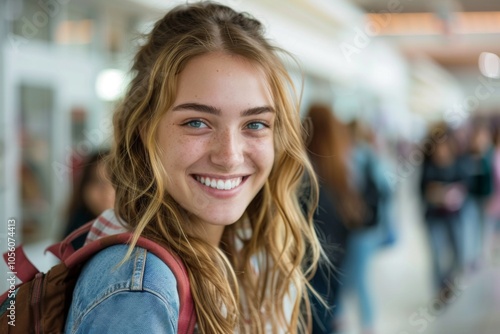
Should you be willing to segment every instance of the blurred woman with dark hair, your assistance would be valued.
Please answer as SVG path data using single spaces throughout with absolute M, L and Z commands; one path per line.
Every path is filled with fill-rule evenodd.
M 494 154 L 493 135 L 489 124 L 481 120 L 472 126 L 472 131 L 467 154 L 467 160 L 468 164 L 467 168 L 469 179 L 468 183 L 469 187 L 469 195 L 465 204 L 463 217 L 464 233 L 467 237 L 461 239 L 464 240 L 465 254 L 464 265 L 467 270 L 473 272 L 479 269 L 483 264 L 483 260 L 485 241 L 485 235 L 487 220 L 487 205 L 494 192 Z
M 308 145 L 308 151 L 316 171 L 322 183 L 335 199 L 335 208 L 345 225 L 349 227 L 359 227 L 362 223 L 363 214 L 360 210 L 362 203 L 360 197 L 350 179 L 349 164 L 350 164 L 352 144 L 348 127 L 335 118 L 332 111 L 328 107 L 317 105 L 311 107 L 307 116 L 311 123 L 312 131 Z
M 64 235 L 66 236 L 86 223 L 95 219 L 100 214 L 107 209 L 113 208 L 115 197 L 115 192 L 113 187 L 107 176 L 104 158 L 109 152 L 105 150 L 93 152 L 85 158 L 81 166 L 81 170 L 78 174 L 73 188 L 73 192 L 68 206 L 67 219 L 68 219 Z M 75 249 L 82 247 L 85 241 L 86 236 L 81 236 L 71 243 Z
M 466 164 L 459 159 L 455 139 L 450 129 L 444 124 L 438 124 L 429 131 L 429 137 L 438 137 L 442 139 L 434 142 L 434 147 L 428 151 L 424 161 L 420 185 L 424 208 L 425 221 L 428 232 L 432 257 L 434 285 L 441 298 L 446 300 L 452 292 L 446 282 L 460 271 L 463 263 L 463 254 L 459 240 L 462 232 L 460 222 L 462 211 L 467 195 L 467 179 Z M 451 253 L 451 259 L 446 255 Z
M 367 285 L 367 269 L 371 255 L 378 242 L 378 228 L 365 226 L 369 209 L 363 191 L 366 181 L 368 168 L 364 168 L 372 160 L 368 148 L 358 142 L 352 134 L 348 126 L 337 120 L 331 109 L 325 106 L 313 105 L 309 110 L 306 120 L 311 127 L 308 148 L 309 155 L 319 179 L 320 187 L 319 205 L 315 218 L 315 223 L 328 257 L 335 268 L 340 268 L 342 273 L 342 290 L 353 287 L 359 301 L 362 326 L 365 333 L 372 333 L 374 324 L 372 304 Z M 315 323 L 314 333 L 330 333 L 338 330 L 340 310 L 339 287 L 339 277 L 326 266 L 321 266 L 311 282 L 317 291 L 324 296 L 330 311 L 316 301 Z M 369 168 L 372 173 L 376 168 Z

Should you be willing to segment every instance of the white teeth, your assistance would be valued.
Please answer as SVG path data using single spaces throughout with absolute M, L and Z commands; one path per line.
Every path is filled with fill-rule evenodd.
M 212 188 L 222 190 L 230 190 L 240 185 L 242 181 L 242 177 L 240 177 L 232 179 L 223 180 L 219 179 L 211 179 L 208 177 L 204 177 L 196 176 L 196 180 L 201 183 Z

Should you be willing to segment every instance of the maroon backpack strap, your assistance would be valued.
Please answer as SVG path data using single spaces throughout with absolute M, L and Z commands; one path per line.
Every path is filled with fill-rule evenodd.
M 2 255 L 8 267 L 10 267 L 9 255 L 15 255 L 15 265 L 11 268 L 7 268 L 22 282 L 27 282 L 32 280 L 39 271 L 27 257 L 22 245 L 18 245 L 13 252 L 6 252 Z M 61 262 L 75 252 L 71 243 L 80 236 L 85 234 L 91 229 L 93 221 L 90 221 L 70 234 L 64 240 L 48 247 L 45 251 L 49 251 L 55 255 Z
M 178 333 L 183 334 L 190 334 L 194 332 L 194 328 L 196 321 L 196 317 L 193 299 L 191 294 L 189 278 L 187 271 L 182 261 L 176 256 L 168 251 L 160 245 L 148 239 L 140 237 L 138 241 L 137 245 L 146 249 L 155 255 L 168 265 L 168 266 L 175 276 L 177 281 L 177 288 L 180 301 L 180 305 L 178 325 Z
M 46 252 L 48 251 L 55 255 L 59 260 L 63 261 L 74 253 L 75 251 L 72 245 L 73 241 L 83 235 L 89 232 L 95 220 L 95 219 L 86 223 L 71 233 L 65 238 L 61 241 L 48 247 L 45 251 Z
M 8 272 L 15 275 L 21 282 L 25 282 L 29 281 L 34 278 L 39 271 L 27 257 L 22 245 L 15 247 L 14 252 L 7 252 L 2 255 L 8 268 Z M 15 264 L 10 265 L 9 257 L 12 257 L 15 256 Z
M 144 248 L 159 258 L 170 268 L 177 280 L 177 288 L 179 296 L 180 304 L 178 324 L 178 334 L 190 334 L 194 332 L 194 328 L 196 321 L 196 317 L 194 305 L 190 288 L 189 277 L 186 269 L 182 261 L 176 256 L 160 245 L 144 237 L 140 237 L 137 242 L 137 246 Z M 122 233 L 101 238 L 90 243 L 79 249 L 63 261 L 69 269 L 70 268 L 86 261 L 93 255 L 101 250 L 113 245 L 122 244 L 128 244 L 132 238 L 132 233 Z

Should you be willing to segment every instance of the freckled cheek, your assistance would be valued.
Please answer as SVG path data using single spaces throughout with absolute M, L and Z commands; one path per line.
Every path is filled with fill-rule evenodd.
M 207 152 L 207 147 L 210 144 L 205 140 L 194 138 L 179 137 L 179 138 L 171 148 L 172 157 L 174 162 L 184 165 L 188 164 L 195 161 Z
M 273 140 L 259 140 L 249 145 L 248 149 L 249 155 L 254 165 L 258 166 L 259 168 L 264 169 L 270 171 L 273 165 L 274 161 L 274 144 Z

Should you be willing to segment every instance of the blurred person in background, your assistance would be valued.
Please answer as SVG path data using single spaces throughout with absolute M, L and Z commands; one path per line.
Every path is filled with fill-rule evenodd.
M 370 288 L 368 276 L 373 257 L 382 247 L 392 243 L 389 225 L 389 203 L 391 188 L 384 172 L 384 167 L 373 146 L 375 138 L 368 125 L 358 120 L 353 120 L 348 126 L 351 143 L 351 151 L 349 163 L 352 186 L 362 198 L 364 207 L 360 208 L 363 213 L 362 225 L 357 228 L 352 229 L 348 239 L 345 259 L 343 268 L 345 273 L 344 282 L 341 291 L 348 293 L 353 291 L 357 298 L 359 307 L 362 333 L 375 333 L 375 309 Z M 342 315 L 342 304 L 339 304 L 339 320 Z
M 347 127 L 334 117 L 333 113 L 329 107 L 321 105 L 311 105 L 305 119 L 305 124 L 309 134 L 307 149 L 312 163 L 318 176 L 320 187 L 319 203 L 314 218 L 316 228 L 323 247 L 330 262 L 321 264 L 311 282 L 316 291 L 324 297 L 327 307 L 312 296 L 313 312 L 313 334 L 335 333 L 335 307 L 338 302 L 339 280 L 343 278 L 337 269 L 342 267 L 349 230 L 353 225 L 358 226 L 362 224 L 362 216 L 359 208 L 362 204 L 360 197 L 350 183 L 349 163 L 351 151 L 351 146 L 349 134 Z
M 350 129 L 356 147 L 362 152 L 368 156 L 367 162 L 365 165 L 364 176 L 372 176 L 378 191 L 378 207 L 379 205 L 378 222 L 380 225 L 382 240 L 382 246 L 390 246 L 394 245 L 397 239 L 396 231 L 397 227 L 395 213 L 395 199 L 396 183 L 392 185 L 389 181 L 391 176 L 397 174 L 396 167 L 390 157 L 389 150 L 387 142 L 380 133 L 376 133 L 371 126 L 356 120 L 350 123 Z
M 380 211 L 371 207 L 367 201 L 367 184 L 371 182 L 379 194 L 380 186 L 383 181 L 383 176 L 379 169 L 372 149 L 366 144 L 360 129 L 355 125 L 350 129 L 356 129 L 356 132 L 351 132 L 348 126 L 337 120 L 329 107 L 314 104 L 309 110 L 306 119 L 312 127 L 308 145 L 308 150 L 320 182 L 320 196 L 319 205 L 315 218 L 316 227 L 322 237 L 323 246 L 334 268 L 340 268 L 340 273 L 334 269 L 333 271 L 324 266 L 319 269 L 312 281 L 313 286 L 324 296 L 330 309 L 326 309 L 319 303 L 315 303 L 316 308 L 313 333 L 333 333 L 344 329 L 341 295 L 349 291 L 354 292 L 358 301 L 361 318 L 361 324 L 364 333 L 374 333 L 374 312 L 367 277 L 370 260 L 374 252 L 381 244 L 381 236 L 378 222 Z M 374 206 L 378 207 L 380 197 L 377 193 Z M 374 219 L 370 219 L 369 215 L 375 215 Z
M 480 267 L 484 253 L 484 238 L 486 219 L 485 215 L 487 202 L 493 192 L 493 159 L 494 151 L 492 143 L 492 135 L 488 124 L 481 121 L 472 126 L 472 130 L 467 154 L 464 160 L 467 166 L 468 175 L 469 195 L 465 203 L 463 216 L 464 233 L 463 239 L 465 250 L 465 261 L 466 269 L 472 272 L 476 270 Z
M 88 155 L 79 166 L 79 170 L 73 171 L 76 175 L 71 198 L 67 210 L 67 222 L 64 234 L 66 236 L 86 223 L 94 219 L 107 209 L 113 208 L 115 197 L 115 191 L 107 175 L 104 159 L 110 151 L 104 150 L 100 151 L 96 151 Z M 72 244 L 75 249 L 82 247 L 85 241 L 86 237 L 85 235 L 74 240 Z
M 491 258 L 494 254 L 492 253 L 495 249 L 495 245 L 500 245 L 498 238 L 500 235 L 500 124 L 497 123 L 493 131 L 493 149 L 492 158 L 493 192 L 486 205 L 486 223 L 484 237 L 485 238 L 484 243 L 485 254 L 487 258 Z
M 462 234 L 461 214 L 467 193 L 467 175 L 466 166 L 457 157 L 456 143 L 449 128 L 444 124 L 439 124 L 431 128 L 429 132 L 429 142 L 434 142 L 434 146 L 427 151 L 422 168 L 420 187 L 424 208 L 424 216 L 430 244 L 434 286 L 440 297 L 449 298 L 450 288 L 447 282 L 461 270 L 463 265 L 459 239 Z M 437 134 L 441 134 L 441 140 L 435 141 L 430 138 L 435 138 Z

